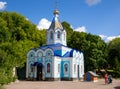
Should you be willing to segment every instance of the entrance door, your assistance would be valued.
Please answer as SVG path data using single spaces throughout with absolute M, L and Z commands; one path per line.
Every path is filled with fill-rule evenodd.
M 39 63 L 37 66 L 37 80 L 42 80 L 43 75 L 42 68 L 43 68 L 42 63 Z

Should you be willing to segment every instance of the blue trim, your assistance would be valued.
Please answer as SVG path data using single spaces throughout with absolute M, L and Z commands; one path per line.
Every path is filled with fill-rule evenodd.
M 62 61 L 61 64 L 61 70 L 60 77 L 63 78 L 70 78 L 70 61 Z M 68 73 L 66 74 L 64 70 L 65 70 L 64 67 L 65 64 L 69 65 L 68 66 Z
M 53 44 L 40 47 L 43 51 L 44 50 L 48 48 L 52 49 L 54 53 L 54 56 L 63 57 L 63 58 L 68 57 L 73 57 L 73 53 L 74 51 L 82 53 L 81 52 L 81 51 L 73 49 L 71 49 L 70 53 L 68 50 L 63 56 L 62 54 L 62 50 L 57 50 L 53 48 L 58 47 L 63 47 L 61 46 L 65 47 L 70 48 L 66 46 L 59 43 L 56 44 Z
M 37 58 L 38 63 L 39 62 L 42 62 L 42 58 Z
M 73 52 L 75 51 L 81 53 L 81 51 L 77 50 L 71 48 L 71 51 L 67 51 L 63 56 L 62 53 L 62 49 L 57 50 L 57 49 L 54 48 L 57 47 L 63 47 L 70 48 L 62 44 L 58 43 L 56 44 L 54 44 L 43 46 L 36 49 L 40 49 L 45 50 L 49 48 L 52 50 L 53 50 L 54 54 L 54 56 L 63 57 L 61 58 L 69 57 L 73 57 Z M 34 50 L 36 50 L 35 48 Z

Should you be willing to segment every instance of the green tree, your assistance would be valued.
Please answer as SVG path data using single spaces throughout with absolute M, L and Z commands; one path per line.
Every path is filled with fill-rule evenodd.
M 108 53 L 109 57 L 108 61 L 111 66 L 112 67 L 116 65 L 113 64 L 114 58 L 116 58 L 117 56 L 119 63 L 120 61 L 120 38 L 116 38 L 112 40 L 108 45 Z
M 106 68 L 107 64 L 106 57 L 106 53 L 105 53 L 107 46 L 107 45 L 99 36 L 95 35 L 93 35 L 89 33 L 88 34 L 83 32 L 77 32 L 75 30 L 71 36 L 70 42 L 68 43 L 70 43 L 69 46 L 78 50 L 80 50 L 84 53 L 85 63 L 85 69 L 86 71 L 91 70 L 97 69 Z
M 0 12 L 0 76 L 0 84 L 3 84 L 8 83 L 14 80 L 13 73 L 13 68 L 17 66 L 18 67 L 23 67 L 26 61 L 26 56 L 28 52 L 31 48 L 35 48 L 40 46 L 45 45 L 46 40 L 45 38 L 46 30 L 38 30 L 36 26 L 33 23 L 26 19 L 27 18 L 15 12 L 11 12 L 3 11 L 4 12 Z
M 114 70 L 115 74 L 116 74 L 115 77 L 120 77 L 120 38 L 116 38 L 112 40 L 108 45 L 108 60 L 107 58 L 110 69 Z
M 12 73 L 13 67 L 14 66 L 10 64 L 12 63 L 10 55 L 6 55 L 8 54 L 3 50 L 0 49 L 0 84 L 3 84 L 8 83 L 12 81 L 13 81 L 13 77 L 10 76 L 13 76 L 13 71 Z

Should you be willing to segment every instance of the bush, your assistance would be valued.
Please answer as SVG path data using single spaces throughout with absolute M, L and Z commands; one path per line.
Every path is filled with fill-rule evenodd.
M 107 70 L 107 73 L 112 75 L 112 77 L 116 78 L 120 78 L 120 71 L 111 70 Z
M 4 87 L 0 85 L 0 89 L 6 89 Z
M 0 84 L 2 85 L 7 84 L 11 82 L 16 81 L 14 80 L 18 77 L 14 77 L 13 74 L 13 69 L 11 68 L 7 68 L 3 67 L 5 68 L 0 68 Z
M 15 82 L 18 78 L 19 77 L 15 76 L 13 78 L 13 82 Z

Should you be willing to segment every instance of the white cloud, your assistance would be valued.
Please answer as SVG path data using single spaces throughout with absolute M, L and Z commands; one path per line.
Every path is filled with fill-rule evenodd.
M 79 27 L 73 30 L 75 31 L 82 32 L 86 32 L 86 27 L 84 26 L 80 26 L 82 27 Z
M 98 35 L 107 43 L 108 43 L 114 39 L 120 37 L 120 35 L 116 36 L 110 36 L 102 35 Z
M 27 18 L 25 19 L 29 21 L 29 19 Z
M 45 18 L 42 18 L 39 22 L 37 26 L 38 29 L 40 30 L 44 29 L 48 29 L 51 23 L 50 21 Z
M 7 2 L 4 2 L 0 1 L 0 10 L 4 10 L 6 6 Z
M 88 5 L 91 6 L 96 5 L 102 1 L 103 0 L 85 0 Z
M 120 35 L 116 36 L 112 36 L 106 37 L 108 38 L 104 41 L 107 43 L 111 41 L 116 38 L 120 37 Z
M 102 34 L 100 35 L 99 35 L 103 40 L 107 38 L 107 36 Z

